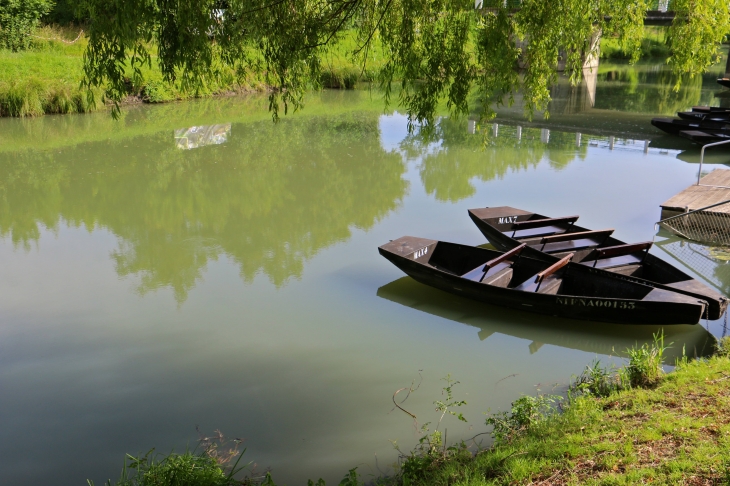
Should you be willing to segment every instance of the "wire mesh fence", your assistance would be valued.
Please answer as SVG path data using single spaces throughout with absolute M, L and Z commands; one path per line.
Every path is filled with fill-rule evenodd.
M 722 202 L 674 216 L 659 221 L 659 225 L 671 232 L 679 236 L 706 244 L 720 246 L 730 246 L 730 200 Z
M 680 238 L 670 237 L 655 243 L 655 246 L 659 248 L 691 270 L 707 283 L 726 295 L 730 295 L 730 248 L 726 247 L 709 246 Z M 722 326 L 721 337 L 728 335 L 728 314 L 726 311 Z
M 709 284 L 725 294 L 730 296 L 730 248 L 709 246 L 684 239 L 674 237 L 670 237 L 664 240 L 655 242 L 655 246 L 664 251 L 697 274 Z

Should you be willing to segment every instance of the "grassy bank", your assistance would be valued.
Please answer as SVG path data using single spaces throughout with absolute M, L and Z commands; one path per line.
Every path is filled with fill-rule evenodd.
M 669 48 L 667 44 L 666 29 L 661 27 L 655 27 L 649 26 L 645 28 L 645 33 L 640 47 L 642 59 L 647 59 L 662 60 L 667 58 L 670 54 Z M 617 39 L 605 37 L 601 39 L 600 52 L 601 59 L 622 59 L 627 60 L 631 58 L 631 55 L 623 51 L 620 44 Z
M 0 49 L 0 116 L 24 117 L 58 113 L 84 113 L 105 108 L 100 93 L 96 91 L 93 102 L 79 86 L 83 76 L 83 54 L 88 42 L 81 27 L 46 26 L 34 33 L 32 48 L 26 51 L 16 52 Z M 151 68 L 144 65 L 141 69 L 143 81 L 137 84 L 129 83 L 126 103 L 144 102 L 157 103 L 213 96 L 265 91 L 268 87 L 262 78 L 253 74 L 240 75 L 230 68 L 220 65 L 216 66 L 216 76 L 211 78 L 199 93 L 186 93 L 177 84 L 164 82 L 153 55 Z M 383 61 L 378 52 L 371 53 L 370 65 L 365 70 L 351 61 L 349 54 L 355 47 L 356 39 L 347 37 L 331 49 L 324 59 L 325 66 L 320 81 L 324 88 L 353 89 L 359 81 L 372 81 L 374 70 Z
M 0 49 L 0 116 L 24 117 L 60 113 L 84 113 L 106 108 L 99 90 L 91 100 L 79 86 L 83 75 L 83 54 L 88 42 L 80 26 L 44 26 L 34 34 L 31 50 L 16 52 Z M 184 92 L 176 83 L 165 83 L 152 55 L 152 67 L 141 66 L 143 81 L 136 84 L 129 82 L 126 103 L 158 103 L 195 98 L 265 91 L 268 87 L 263 77 L 250 73 L 240 75 L 230 68 L 220 65 L 216 65 L 216 76 L 212 76 L 202 90 L 196 93 Z M 367 67 L 354 63 L 350 55 L 358 46 L 353 33 L 339 40 L 323 57 L 323 69 L 319 81 L 322 88 L 353 89 L 360 82 L 373 82 L 377 71 L 384 61 L 383 54 L 377 49 L 370 50 Z M 668 55 L 662 29 L 648 28 L 642 47 L 642 57 L 662 58 Z M 609 59 L 627 58 L 614 38 L 604 38 L 601 45 L 601 57 Z
M 646 384 L 619 391 L 607 389 L 604 397 L 591 393 L 586 393 L 570 401 L 561 412 L 542 417 L 537 408 L 529 419 L 518 420 L 523 410 L 512 408 L 512 430 L 501 438 L 493 448 L 472 455 L 466 448 L 432 461 L 432 466 L 417 469 L 419 475 L 411 478 L 410 484 L 463 484 L 476 485 L 531 484 L 621 485 L 650 483 L 666 485 L 687 484 L 730 484 L 730 360 L 726 349 L 712 359 L 683 362 L 672 373 L 646 380 Z
M 496 443 L 489 449 L 474 451 L 463 444 L 445 448 L 437 433 L 426 436 L 416 450 L 403 456 L 400 469 L 392 477 L 381 477 L 370 483 L 385 485 L 513 485 L 517 484 L 582 485 L 676 484 L 699 485 L 730 484 L 730 338 L 719 342 L 717 355 L 709 359 L 683 361 L 670 373 L 664 374 L 661 367 L 662 343 L 631 350 L 629 363 L 620 370 L 606 370 L 595 364 L 584 372 L 572 387 L 569 399 L 547 396 L 523 397 L 514 402 L 510 412 L 489 416 L 487 424 L 492 425 Z M 228 463 L 241 456 L 235 448 L 223 454 L 207 441 L 199 454 L 172 455 L 153 462 L 148 458 L 129 458 L 132 466 L 116 484 L 120 486 L 140 486 L 176 484 L 205 485 L 276 484 L 269 474 L 251 474 L 245 479 L 236 479 Z M 200 477 L 215 478 L 209 481 L 193 479 L 183 483 L 166 482 L 161 478 L 177 475 L 182 464 L 196 463 L 207 465 L 195 470 Z M 363 483 L 354 468 L 347 472 L 340 485 L 353 486 Z M 324 481 L 320 480 L 310 485 L 324 486 Z M 210 469 L 205 476 L 200 468 Z M 460 404 L 453 400 L 447 406 Z

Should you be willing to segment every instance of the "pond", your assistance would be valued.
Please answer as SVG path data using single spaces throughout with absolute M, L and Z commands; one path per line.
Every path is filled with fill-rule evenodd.
M 504 410 L 521 394 L 558 393 L 593 360 L 620 364 L 627 347 L 650 341 L 657 327 L 611 325 L 565 320 L 475 303 L 416 284 L 378 254 L 376 247 L 405 234 L 478 245 L 486 242 L 467 216 L 468 208 L 507 205 L 555 216 L 579 214 L 584 227 L 616 229 L 615 236 L 626 241 L 656 240 L 652 252 L 724 292 L 730 291 L 730 256 L 654 231 L 661 203 L 696 180 L 699 149 L 664 137 L 649 124 L 649 118 L 699 104 L 728 102 L 710 75 L 687 82 L 678 94 L 668 88 L 674 82 L 660 66 L 603 64 L 587 84 L 571 90 L 563 80 L 555 90 L 550 119 L 525 120 L 520 103 L 500 109 L 495 124 L 477 125 L 473 118 L 439 118 L 434 131 L 407 133 L 408 118 L 396 111 L 384 111 L 379 94 L 366 91 L 312 93 L 304 110 L 272 124 L 265 97 L 225 98 L 180 104 L 128 107 L 118 122 L 105 113 L 0 122 L 0 484 L 77 485 L 117 478 L 126 453 L 181 451 L 196 444 L 199 431 L 245 439 L 246 456 L 281 484 L 306 484 L 307 478 L 336 482 L 353 466 L 364 476 L 387 474 L 398 456 L 391 441 L 407 452 L 420 436 L 412 418 L 393 407 L 395 390 L 419 386 L 401 406 L 417 416 L 418 426 L 439 421 L 434 406 L 450 373 L 467 424 L 447 416 L 441 425 L 450 443 L 486 432 L 484 412 Z M 725 321 L 665 328 L 670 357 L 707 353 L 715 337 L 727 332 Z M 711 155 L 706 171 L 730 162 L 730 152 Z

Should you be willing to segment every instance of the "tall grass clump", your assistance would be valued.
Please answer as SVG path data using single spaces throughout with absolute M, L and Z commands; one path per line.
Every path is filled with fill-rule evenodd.
M 355 89 L 356 85 L 359 80 L 359 72 L 355 69 L 338 69 L 332 68 L 322 72 L 320 78 L 320 83 L 324 88 L 335 89 Z
M 653 344 L 645 343 L 640 347 L 633 347 L 627 350 L 629 357 L 629 363 L 622 369 L 623 379 L 628 386 L 637 387 L 651 387 L 657 384 L 664 373 L 663 367 L 664 351 L 669 348 L 664 345 L 664 335 L 662 330 L 658 333 L 653 335 Z
M 19 83 L 13 82 L 4 86 L 0 86 L 0 116 L 26 117 L 31 116 L 39 116 L 44 114 L 44 108 L 45 88 L 43 84 L 37 80 L 31 79 L 25 82 Z
M 600 361 L 596 360 L 584 370 L 582 374 L 573 382 L 570 388 L 571 392 L 600 397 L 606 397 L 616 392 L 633 387 L 653 387 L 658 383 L 664 373 L 663 366 L 664 353 L 668 347 L 664 345 L 664 339 L 663 330 L 653 335 L 653 343 L 645 343 L 639 347 L 635 346 L 626 350 L 629 360 L 625 366 L 617 370 L 613 367 L 608 369 L 601 366 Z
M 67 85 L 50 85 L 34 78 L 19 82 L 13 82 L 0 84 L 0 116 L 23 117 L 32 117 L 50 114 L 84 113 L 96 110 L 101 106 L 98 95 L 90 98 L 86 92 L 78 88 Z

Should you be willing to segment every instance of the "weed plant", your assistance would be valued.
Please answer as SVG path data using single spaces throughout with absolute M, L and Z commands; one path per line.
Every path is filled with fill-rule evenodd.
M 715 347 L 716 349 L 715 354 L 719 356 L 730 357 L 730 336 L 725 336 L 717 340 Z
M 486 420 L 486 425 L 493 427 L 492 434 L 497 443 L 509 443 L 517 437 L 533 430 L 542 423 L 554 412 L 556 405 L 562 401 L 563 397 L 555 395 L 539 395 L 535 397 L 525 395 L 513 402 L 509 412 L 502 412 L 489 416 Z
M 268 482 L 273 485 L 269 474 L 257 477 L 250 464 L 238 466 L 246 450 L 239 450 L 240 440 L 227 441 L 221 432 L 217 431 L 213 437 L 201 437 L 198 450 L 162 455 L 156 454 L 153 449 L 143 455 L 136 456 L 128 455 L 119 480 L 113 484 L 117 486 L 232 486 L 251 485 Z M 235 478 L 245 470 L 249 470 L 251 474 L 242 479 Z M 105 486 L 112 486 L 111 481 L 107 481 Z M 87 481 L 90 486 L 94 486 L 93 481 Z
M 623 368 L 617 370 L 613 365 L 610 369 L 602 367 L 599 360 L 595 360 L 592 364 L 587 366 L 583 372 L 570 387 L 571 393 L 586 394 L 601 397 L 606 397 L 616 392 L 633 387 L 650 387 L 656 385 L 664 373 L 663 366 L 664 354 L 668 346 L 664 346 L 664 339 L 663 330 L 653 335 L 653 343 L 645 343 L 639 347 L 635 346 L 626 350 L 629 360 Z M 688 361 L 685 356 L 677 362 L 684 363 Z

